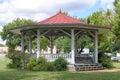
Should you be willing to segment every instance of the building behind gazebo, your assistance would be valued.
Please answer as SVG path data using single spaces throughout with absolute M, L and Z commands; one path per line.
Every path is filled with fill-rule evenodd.
M 37 23 L 29 25 L 26 25 L 18 27 L 12 28 L 11 31 L 15 33 L 21 34 L 21 51 L 24 52 L 24 37 L 27 36 L 29 37 L 29 53 L 32 54 L 32 40 L 35 38 L 37 38 L 37 50 L 36 57 L 43 56 L 49 61 L 53 61 L 59 57 L 63 57 L 64 58 L 68 61 L 70 69 L 71 68 L 82 69 L 81 66 L 85 65 L 88 66 L 93 66 L 97 68 L 98 70 L 98 66 L 96 66 L 98 63 L 98 35 L 99 33 L 103 33 L 109 31 L 110 28 L 108 27 L 98 26 L 94 25 L 90 25 L 80 21 L 71 17 L 66 15 L 60 11 L 57 14 L 51 17 Z M 87 57 L 86 59 L 85 55 L 77 56 L 76 57 L 77 53 L 75 47 L 76 39 L 83 35 L 87 35 L 93 39 L 94 43 L 94 53 L 93 58 Z M 71 40 L 71 49 L 70 53 L 62 54 L 52 54 L 53 52 L 53 41 L 62 36 L 66 36 L 70 38 Z M 41 54 L 40 47 L 40 37 L 43 36 L 44 36 L 50 40 L 51 44 L 51 54 Z

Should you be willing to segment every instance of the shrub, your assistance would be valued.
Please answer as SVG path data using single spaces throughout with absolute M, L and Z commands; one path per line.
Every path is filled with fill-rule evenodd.
M 27 68 L 27 64 L 30 60 L 31 55 L 23 52 L 21 52 L 20 55 L 20 61 L 21 59 L 20 63 L 21 61 L 20 65 L 21 63 L 21 68 L 25 68 L 23 69 Z
M 39 66 L 39 71 L 46 71 L 46 67 L 47 69 L 46 64 L 47 63 L 42 63 L 44 64 L 39 64 L 38 68 Z
M 38 59 L 32 58 L 34 59 L 31 59 L 27 65 L 27 67 L 29 70 L 38 71 L 53 71 L 58 70 L 59 71 L 63 71 L 67 69 L 67 61 L 63 58 L 61 58 L 61 57 L 55 60 L 55 62 L 47 62 L 45 58 L 43 57 L 39 57 Z
M 99 53 L 99 63 L 104 67 L 109 68 L 113 68 L 113 65 L 111 60 L 110 57 L 106 55 L 101 53 L 100 55 Z
M 46 66 L 47 62 L 45 58 L 43 57 L 39 57 L 37 60 L 37 64 L 39 65 L 35 66 L 39 68 L 39 71 L 46 71 Z
M 39 57 L 37 60 L 38 65 L 39 64 L 43 64 L 47 62 L 45 58 L 43 57 Z
M 37 65 L 31 68 L 33 69 L 30 70 L 36 71 L 40 71 L 40 67 L 41 66 Z
M 10 60 L 11 58 L 11 64 L 10 62 L 7 66 L 11 68 L 20 68 L 21 64 L 20 53 L 19 51 L 13 51 L 15 50 L 8 52 L 7 56 Z
M 28 62 L 27 67 L 29 70 L 33 70 L 33 69 L 37 64 L 36 60 L 37 59 L 33 58 Z
M 61 71 L 67 70 L 67 62 L 64 58 L 60 57 L 54 61 L 54 63 L 56 70 Z
M 16 65 L 12 63 L 8 63 L 7 66 L 9 68 L 17 68 L 17 66 Z
M 40 57 L 37 59 L 35 58 L 31 59 L 27 65 L 27 67 L 29 70 L 40 71 L 45 71 L 46 70 L 46 66 L 47 62 L 45 58 L 44 57 Z
M 55 71 L 56 69 L 54 63 L 55 62 L 47 62 L 46 69 L 48 71 Z
M 10 62 L 7 66 L 11 68 L 19 68 L 23 67 L 26 68 L 26 64 L 27 64 L 29 60 L 29 56 L 31 55 L 24 53 L 23 53 L 19 51 L 15 51 L 14 49 L 11 49 L 7 52 L 9 53 L 5 56 L 8 57 L 10 60 L 11 58 L 11 64 Z

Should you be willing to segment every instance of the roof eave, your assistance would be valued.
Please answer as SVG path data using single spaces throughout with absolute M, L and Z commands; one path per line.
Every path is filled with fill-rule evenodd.
M 70 29 L 72 28 L 77 29 L 83 28 L 84 29 L 95 29 L 100 31 L 98 32 L 104 31 L 108 31 L 112 28 L 108 27 L 95 25 L 83 24 L 82 24 L 34 24 L 30 25 L 26 25 L 22 26 L 9 29 L 11 31 L 18 34 L 22 33 L 20 32 L 24 30 L 35 29 L 39 29 L 37 28 L 42 29 L 49 29 L 47 28 L 52 29 L 56 28 L 55 29 L 59 28 L 57 29 L 61 28 Z

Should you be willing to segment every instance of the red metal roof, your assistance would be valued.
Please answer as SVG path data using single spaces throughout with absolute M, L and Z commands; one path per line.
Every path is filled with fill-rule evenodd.
M 61 12 L 61 9 L 57 14 L 53 16 L 42 21 L 38 22 L 38 24 L 85 24 L 85 23 L 78 20 L 69 16 L 68 16 Z

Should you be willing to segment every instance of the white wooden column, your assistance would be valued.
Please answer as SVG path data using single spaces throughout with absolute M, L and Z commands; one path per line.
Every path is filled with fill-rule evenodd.
M 37 58 L 41 57 L 40 56 L 40 30 L 38 28 L 37 33 Z
M 32 54 L 32 40 L 30 35 L 29 38 L 29 53 Z
M 24 36 L 22 32 L 21 35 L 21 52 L 24 52 Z M 25 60 L 21 59 L 21 65 L 22 67 L 20 68 L 24 69 L 25 67 L 24 61 Z
M 94 51 L 95 49 L 94 53 L 95 61 L 93 62 L 98 63 L 98 31 L 95 31 L 95 40 L 94 41 L 95 47 Z
M 72 29 L 71 32 L 71 48 L 72 58 L 71 63 L 74 64 L 75 64 L 75 38 L 74 29 Z
M 21 52 L 24 52 L 24 37 L 22 32 L 21 35 Z
M 53 54 L 53 40 L 52 36 L 50 36 L 50 40 L 51 46 L 51 54 Z

